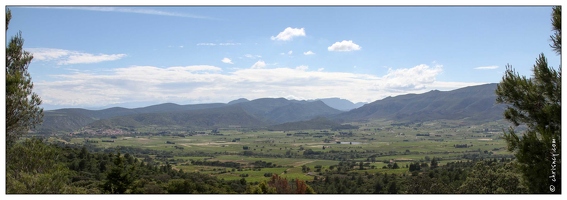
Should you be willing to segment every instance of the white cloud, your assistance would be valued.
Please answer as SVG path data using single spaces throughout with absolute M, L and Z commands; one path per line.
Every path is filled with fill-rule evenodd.
M 202 71 L 214 71 L 219 72 L 217 71 L 222 71 L 222 69 L 218 67 L 207 65 L 195 65 L 191 66 L 179 67 L 174 67 L 166 68 L 170 70 L 185 71 L 193 72 Z
M 143 8 L 137 8 L 117 7 L 28 7 L 26 8 L 47 9 L 60 9 L 83 10 L 93 11 L 106 12 L 110 12 L 133 13 L 137 14 L 156 15 L 165 16 L 180 17 L 190 18 L 203 19 L 216 19 L 210 17 L 204 16 L 187 14 L 183 13 L 170 12 L 153 9 Z
M 200 46 L 217 46 L 215 45 L 224 46 L 232 46 L 241 45 L 241 43 L 198 43 L 195 45 Z
M 241 45 L 241 43 L 219 43 L 219 45 L 224 46 L 230 46 Z
M 304 28 L 298 29 L 300 28 L 294 28 L 288 27 L 281 32 L 276 36 L 272 36 L 271 39 L 272 40 L 278 40 L 285 41 L 292 40 L 293 37 L 304 36 L 306 35 L 305 32 Z
M 483 66 L 479 67 L 473 68 L 479 70 L 485 70 L 496 69 L 500 66 Z
M 256 64 L 255 62 L 253 66 L 250 67 L 253 69 L 260 69 L 265 67 L 266 65 L 266 63 L 262 60 L 257 61 Z
M 108 61 L 112 61 L 120 59 L 126 56 L 126 54 L 101 54 L 95 55 L 93 54 L 61 49 L 41 48 L 30 48 L 26 50 L 33 54 L 34 58 L 34 61 L 57 61 L 57 65 L 80 64 L 96 63 L 101 62 Z
M 123 54 L 114 54 L 110 55 L 102 54 L 96 55 L 85 53 L 78 53 L 80 54 L 76 54 L 69 56 L 67 60 L 61 61 L 57 63 L 60 65 L 75 64 L 79 64 L 96 63 L 106 61 L 111 61 L 120 59 L 125 56 L 127 55 Z
M 231 59 L 225 57 L 225 59 L 224 57 L 221 61 L 224 63 L 230 64 L 234 64 L 231 60 Z
M 389 96 L 411 93 L 422 93 L 433 89 L 444 90 L 449 90 L 482 83 L 446 82 L 441 82 L 434 80 L 442 71 L 442 66 L 431 67 L 426 65 L 420 65 L 409 68 L 389 69 L 387 74 L 383 76 L 343 72 L 328 72 L 321 68 L 315 71 L 308 71 L 309 67 L 304 65 L 293 68 L 280 67 L 276 68 L 263 68 L 267 65 L 261 60 L 255 63 L 256 67 L 225 72 L 219 67 L 207 65 L 187 66 L 178 66 L 163 68 L 152 66 L 135 66 L 119 68 L 104 72 L 89 72 L 81 71 L 71 74 L 57 75 L 54 81 L 42 81 L 34 82 L 34 89 L 42 98 L 44 105 L 58 105 L 62 107 L 90 107 L 103 106 L 111 104 L 143 102 L 170 102 L 183 104 L 194 103 L 226 102 L 242 97 L 250 99 L 269 97 L 292 97 L 298 99 L 313 99 L 339 96 L 354 102 L 365 102 L 377 100 Z
M 214 43 L 198 43 L 197 46 L 216 46 L 216 44 Z
M 307 99 L 302 97 L 298 97 L 293 95 L 288 95 L 284 97 L 285 99 L 292 100 L 309 100 Z
M 334 44 L 328 47 L 328 51 L 356 51 L 361 49 L 362 48 L 358 45 L 352 42 L 352 40 L 342 40 L 344 41 L 334 43 Z
M 311 51 L 307 51 L 307 52 L 302 53 L 305 55 L 314 55 L 315 53 Z
M 301 65 L 295 68 L 296 69 L 302 71 L 306 71 L 308 68 L 309 67 L 305 65 Z
M 410 91 L 413 90 L 425 89 L 427 85 L 435 82 L 436 76 L 442 72 L 442 66 L 438 65 L 433 67 L 423 64 L 410 68 L 406 68 L 398 69 L 394 70 L 390 68 L 388 71 L 387 75 L 383 76 L 384 80 L 376 85 L 381 88 L 386 88 L 390 90 Z
M 62 57 L 67 56 L 72 53 L 72 51 L 60 49 L 39 48 L 38 48 L 29 48 L 25 50 L 28 51 L 33 54 L 33 61 L 39 60 L 42 61 L 48 61 L 57 59 Z
M 290 55 L 294 52 L 290 50 L 290 52 L 289 50 L 287 54 Z
M 244 56 L 248 58 L 254 59 L 263 57 L 259 55 L 245 54 Z

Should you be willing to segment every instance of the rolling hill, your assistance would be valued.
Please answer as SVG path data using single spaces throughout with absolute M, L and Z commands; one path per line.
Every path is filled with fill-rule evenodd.
M 243 99 L 236 100 L 225 104 L 221 103 L 205 104 L 181 105 L 170 103 L 155 105 L 139 108 L 130 109 L 117 107 L 100 110 L 90 110 L 73 108 L 45 111 L 44 123 L 36 128 L 36 131 L 41 133 L 62 132 L 71 132 L 86 126 L 94 128 L 130 127 L 133 128 L 145 125 L 170 126 L 176 126 L 202 128 L 212 128 L 233 125 L 239 125 L 243 127 L 260 127 L 270 125 L 311 119 L 320 116 L 329 116 L 342 112 L 328 106 L 320 101 L 309 102 L 305 101 L 289 100 L 282 98 L 263 98 L 250 101 Z
M 463 119 L 477 121 L 487 121 L 503 119 L 503 112 L 505 105 L 495 103 L 496 96 L 495 91 L 497 83 L 466 87 L 450 91 L 439 91 L 435 90 L 421 94 L 409 94 L 392 97 L 388 97 L 365 105 L 359 108 L 334 116 L 333 119 L 344 122 L 374 119 L 388 119 L 402 121 L 425 121 L 441 119 Z
M 86 126 L 100 128 L 125 127 L 139 127 L 148 125 L 189 127 L 200 128 L 215 128 L 236 125 L 243 127 L 269 127 L 273 129 L 292 130 L 300 127 L 305 128 L 321 128 L 342 123 L 375 119 L 388 119 L 402 122 L 419 121 L 428 121 L 442 119 L 460 119 L 475 122 L 483 122 L 502 119 L 505 106 L 495 102 L 496 96 L 494 92 L 497 83 L 466 87 L 450 91 L 439 91 L 435 90 L 421 94 L 409 94 L 386 98 L 372 102 L 346 112 L 338 110 L 329 106 L 329 101 L 346 103 L 340 99 L 308 101 L 290 100 L 283 98 L 264 98 L 252 100 L 238 99 L 225 104 L 221 103 L 184 105 L 169 103 L 131 109 L 117 107 L 100 110 L 90 110 L 73 108 L 45 111 L 44 123 L 35 130 L 39 132 L 46 133 L 57 132 L 70 132 Z M 319 124 L 317 126 L 309 125 L 309 123 Z
M 241 103 L 231 105 L 234 106 L 239 106 L 255 117 L 262 119 L 268 124 L 279 124 L 289 122 L 308 120 L 320 116 L 329 116 L 341 113 L 340 111 L 330 107 L 321 101 L 305 101 L 289 100 L 282 98 L 273 99 L 269 98 L 263 98 Z
M 123 116 L 100 120 L 93 122 L 87 126 L 91 128 L 113 128 L 117 127 L 138 128 L 145 126 L 176 126 L 207 129 L 210 128 L 214 128 L 227 127 L 231 125 L 238 125 L 238 126 L 251 128 L 256 127 L 261 127 L 265 125 L 265 123 L 258 119 L 248 114 L 245 110 L 240 107 L 234 106 L 222 107 L 174 112 L 146 113 Z

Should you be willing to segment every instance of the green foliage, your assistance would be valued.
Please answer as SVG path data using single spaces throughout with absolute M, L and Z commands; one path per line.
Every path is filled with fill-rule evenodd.
M 30 53 L 23 50 L 24 39 L 22 38 L 21 31 L 11 38 L 6 49 L 6 70 L 5 72 L 6 78 L 6 141 L 7 147 L 11 147 L 22 135 L 42 122 L 43 113 L 43 109 L 39 107 L 41 100 L 37 94 L 32 92 L 33 86 L 30 75 L 27 69 L 33 57 Z M 9 22 L 11 19 L 11 11 L 7 8 L 6 15 L 6 32 L 8 29 Z
M 11 172 L 7 174 L 6 180 L 7 190 L 6 190 L 8 194 L 85 194 L 89 192 L 85 188 L 77 187 L 69 185 L 70 180 L 69 178 L 71 171 L 64 167 L 60 165 L 57 168 L 45 173 L 38 173 L 18 172 L 16 176 Z
M 195 185 L 187 180 L 179 179 L 173 179 L 175 180 L 170 180 L 167 186 L 167 192 L 171 194 L 188 194 L 193 193 L 194 188 L 195 190 Z
M 119 152 L 114 160 L 114 166 L 110 170 L 106 177 L 106 180 L 103 186 L 103 191 L 113 194 L 122 194 L 126 192 L 133 180 L 132 175 L 133 175 L 132 171 L 134 166 L 130 166 L 133 168 L 127 169 L 122 158 Z
M 254 194 L 276 194 L 276 188 L 268 185 L 266 181 L 262 181 L 261 183 L 256 186 L 250 186 L 247 193 Z
M 304 181 L 297 179 L 294 181 L 289 181 L 285 178 L 281 177 L 276 174 L 273 174 L 269 181 L 262 181 L 257 185 L 248 187 L 246 192 L 250 194 L 315 194 L 315 192 L 312 187 L 311 187 Z
M 13 194 L 54 194 L 77 193 L 88 193 L 84 188 L 75 187 L 70 185 L 71 181 L 70 177 L 75 174 L 61 163 L 57 162 L 57 158 L 62 153 L 58 149 L 45 144 L 39 139 L 33 139 L 28 139 L 20 143 L 14 144 L 6 153 L 6 192 Z
M 536 63 L 533 67 L 533 76 L 529 78 L 520 75 L 508 64 L 502 81 L 498 85 L 496 91 L 498 103 L 504 103 L 508 105 L 504 113 L 505 118 L 516 126 L 527 125 L 527 130 L 520 136 L 512 126 L 503 134 L 508 146 L 508 150 L 514 152 L 519 164 L 519 170 L 524 176 L 524 182 L 529 189 L 531 193 L 550 193 L 549 185 L 553 184 L 549 176 L 556 173 L 560 180 L 560 167 L 555 171 L 551 171 L 555 162 L 552 149 L 561 153 L 561 66 L 557 71 L 549 66 L 543 53 L 536 59 Z M 560 54 L 560 41 L 561 25 L 557 24 L 560 19 L 561 8 L 556 6 L 553 10 L 553 24 L 556 35 L 552 36 L 553 43 L 552 47 Z M 560 158 L 557 162 L 557 166 L 560 166 Z M 555 184 L 561 184 L 558 180 Z
M 438 166 L 438 158 L 436 158 L 434 157 L 431 161 L 430 166 L 432 169 L 439 167 Z
M 398 164 L 396 163 L 394 163 L 392 167 L 392 169 L 399 169 L 400 168 Z
M 289 122 L 281 124 L 270 126 L 269 125 L 268 130 L 273 130 L 288 131 L 299 130 L 320 129 L 329 129 L 335 127 L 340 126 L 340 124 L 323 117 L 318 117 L 305 121 Z
M 554 34 L 550 36 L 553 43 L 554 44 L 550 45 L 560 56 L 561 54 L 561 6 L 555 6 L 554 8 L 553 6 L 552 19 L 552 23 Z
M 423 169 L 421 173 L 417 171 L 414 175 L 403 175 L 381 173 L 369 174 L 364 175 L 359 173 L 350 173 L 347 175 L 334 172 L 328 173 L 320 178 L 316 179 L 309 183 L 317 193 L 322 194 L 385 194 L 389 193 L 400 194 L 455 194 L 466 179 L 468 172 L 472 170 L 474 163 L 470 162 L 450 162 L 445 165 L 442 165 L 435 169 Z M 503 168 L 500 172 L 504 173 L 504 170 L 511 170 L 508 168 Z M 512 171 L 507 173 L 513 174 Z M 419 166 L 419 163 L 414 164 Z
M 520 176 L 514 172 L 514 163 L 499 164 L 488 161 L 483 162 L 477 162 L 472 170 L 467 177 L 464 183 L 459 188 L 459 193 L 476 194 L 496 194 L 500 193 L 513 194 L 519 194 L 527 192 L 520 182 Z

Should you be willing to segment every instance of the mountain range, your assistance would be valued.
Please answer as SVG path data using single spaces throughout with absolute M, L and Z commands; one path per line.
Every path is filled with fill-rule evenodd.
M 348 100 L 339 98 L 327 98 L 323 99 L 317 99 L 313 101 L 320 100 L 329 106 L 338 110 L 345 111 L 349 111 L 353 109 L 358 108 L 366 104 L 362 102 L 354 103 Z
M 499 119 L 503 119 L 503 112 L 507 105 L 501 104 L 496 104 L 496 96 L 495 91 L 497 83 L 466 87 L 450 91 L 442 91 L 434 90 L 421 94 L 409 94 L 392 97 L 388 97 L 365 105 L 359 108 L 334 116 L 332 118 L 343 122 L 365 120 L 377 118 L 384 118 L 399 121 L 425 121 L 443 119 L 462 119 L 474 121 L 490 121 Z
M 289 129 L 292 127 L 308 129 L 327 128 L 344 123 L 374 119 L 389 119 L 399 121 L 424 121 L 442 119 L 461 119 L 475 121 L 489 121 L 503 118 L 503 112 L 505 105 L 495 103 L 495 94 L 496 84 L 487 84 L 483 85 L 472 86 L 449 91 L 439 91 L 435 90 L 421 94 L 409 94 L 393 97 L 389 97 L 366 104 L 355 104 L 347 100 L 335 98 L 312 100 L 290 100 L 282 98 L 264 98 L 252 100 L 239 99 L 226 103 L 199 104 L 183 105 L 168 103 L 132 109 L 116 107 L 99 110 L 92 110 L 72 108 L 44 111 L 44 123 L 35 129 L 39 133 L 70 132 L 75 131 L 85 127 L 98 129 L 122 127 L 135 128 L 152 125 L 185 127 L 193 129 L 206 129 L 236 126 L 251 128 Z

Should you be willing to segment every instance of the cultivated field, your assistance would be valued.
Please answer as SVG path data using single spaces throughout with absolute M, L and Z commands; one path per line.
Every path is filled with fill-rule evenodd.
M 438 159 L 440 166 L 448 162 L 463 161 L 478 158 L 491 158 L 512 157 L 506 150 L 504 140 L 500 139 L 502 128 L 509 126 L 505 121 L 499 121 L 475 125 L 470 125 L 461 121 L 439 120 L 431 122 L 402 124 L 389 121 L 374 121 L 362 123 L 351 123 L 359 129 L 282 131 L 231 129 L 184 131 L 177 130 L 168 131 L 164 126 L 158 129 L 150 127 L 138 130 L 140 134 L 98 137 L 75 135 L 67 142 L 78 144 L 88 143 L 100 148 L 131 147 L 156 151 L 134 154 L 141 159 L 151 159 L 159 163 L 169 163 L 176 169 L 206 173 L 228 180 L 246 178 L 248 182 L 267 180 L 270 173 L 294 179 L 310 180 L 327 170 L 337 170 L 342 161 L 354 161 L 356 165 L 348 171 L 359 173 L 372 173 L 381 172 L 402 174 L 409 173 L 407 165 L 416 162 L 429 163 L 431 159 Z M 229 163 L 240 165 L 240 167 L 218 165 L 218 163 Z M 392 163 L 396 163 L 401 168 L 391 169 Z M 258 166 L 258 162 L 267 163 L 271 166 Z M 195 164 L 194 161 L 208 161 L 204 164 Z M 64 141 L 56 136 L 50 139 Z M 216 161 L 217 165 L 210 164 Z

